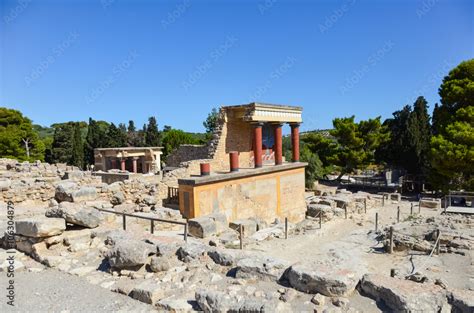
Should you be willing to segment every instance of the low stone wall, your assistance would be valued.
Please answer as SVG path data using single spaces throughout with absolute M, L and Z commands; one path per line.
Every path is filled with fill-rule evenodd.
M 304 169 L 305 163 L 294 164 L 251 170 L 235 174 L 228 174 L 212 176 L 208 178 L 192 178 L 179 180 L 180 195 L 180 212 L 187 218 L 193 218 L 219 212 L 225 214 L 229 223 L 239 219 L 258 218 L 270 223 L 276 218 L 284 219 L 286 217 L 292 222 L 297 222 L 304 219 L 306 210 L 305 193 L 305 178 Z
M 204 145 L 182 145 L 172 152 L 167 158 L 167 163 L 166 161 L 167 166 L 176 167 L 180 166 L 182 162 L 187 162 L 192 160 L 201 159 L 206 159 L 208 156 L 208 150 L 209 152 L 208 146 Z

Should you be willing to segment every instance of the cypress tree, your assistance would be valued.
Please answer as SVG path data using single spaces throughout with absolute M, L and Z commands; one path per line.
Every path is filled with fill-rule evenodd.
M 81 135 L 81 131 L 80 124 L 78 123 L 74 123 L 73 129 L 72 148 L 72 152 L 71 157 L 70 164 L 78 167 L 83 168 L 84 162 L 84 149 L 82 140 Z
M 145 145 L 149 147 L 159 146 L 161 143 L 161 138 L 160 134 L 158 130 L 158 126 L 156 120 L 157 119 L 153 116 L 149 118 L 147 128 L 146 126 L 145 139 Z

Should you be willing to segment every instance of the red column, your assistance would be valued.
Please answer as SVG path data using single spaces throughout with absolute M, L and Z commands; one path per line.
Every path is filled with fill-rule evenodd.
M 300 124 L 296 123 L 292 124 L 290 124 L 291 128 L 292 149 L 293 161 L 294 162 L 299 162 L 300 160 L 299 141 L 299 130 Z
M 275 165 L 280 165 L 283 163 L 282 158 L 282 124 L 275 124 L 274 127 L 275 150 Z
M 238 172 L 239 170 L 239 152 L 235 151 L 231 151 L 233 152 L 230 152 L 230 171 L 233 172 Z
M 133 173 L 137 173 L 137 159 L 135 156 L 133 159 Z
M 126 160 L 127 159 L 123 158 L 121 160 L 121 170 L 124 171 L 126 170 Z
M 259 168 L 262 167 L 262 125 L 263 124 L 259 123 L 254 125 L 254 158 L 255 168 Z
M 116 169 L 116 159 L 111 159 L 111 169 Z
M 209 176 L 210 174 L 210 164 L 208 163 L 200 163 L 200 168 L 201 176 Z

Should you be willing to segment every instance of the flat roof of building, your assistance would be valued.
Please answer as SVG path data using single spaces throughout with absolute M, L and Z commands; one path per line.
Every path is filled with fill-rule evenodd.
M 298 106 L 285 105 L 277 104 L 273 104 L 258 102 L 250 102 L 252 103 L 237 105 L 223 106 L 223 108 L 245 108 L 252 107 L 271 108 L 289 110 L 293 110 L 302 111 L 303 109 L 302 107 Z

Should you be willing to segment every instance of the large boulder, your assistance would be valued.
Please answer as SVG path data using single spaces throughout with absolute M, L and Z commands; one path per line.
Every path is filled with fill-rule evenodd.
M 290 267 L 285 274 L 287 280 L 292 287 L 300 291 L 312 294 L 319 293 L 328 296 L 346 296 L 352 293 L 355 289 L 359 281 L 360 277 L 358 274 L 350 269 L 331 266 L 324 264 L 320 264 L 304 265 L 298 264 Z
M 188 222 L 189 232 L 192 236 L 200 238 L 204 238 L 209 237 L 216 234 L 217 230 L 216 224 L 215 220 L 209 217 L 200 217 L 198 218 L 190 219 Z
M 28 237 L 32 237 L 36 238 L 41 237 L 49 237 L 61 234 L 66 228 L 66 224 L 64 219 L 60 218 L 48 218 L 44 217 L 39 219 L 35 219 L 31 218 L 17 221 L 15 223 L 16 234 L 22 235 Z
M 309 204 L 307 208 L 307 212 L 306 214 L 311 217 L 319 217 L 319 214 L 322 214 L 322 218 L 323 217 L 331 219 L 333 215 L 333 210 L 331 206 L 330 205 L 320 204 Z
M 64 218 L 68 224 L 69 223 L 89 228 L 94 228 L 98 227 L 100 223 L 104 220 L 103 214 L 98 210 L 94 208 L 85 208 L 76 203 L 68 202 L 61 202 L 58 207 L 53 207 L 47 210 L 44 214 L 48 217 Z
M 168 258 L 164 257 L 160 257 L 154 256 L 156 257 L 152 257 L 150 264 L 150 268 L 152 272 L 161 272 L 168 271 L 171 267 L 170 261 Z
M 403 280 L 377 274 L 367 274 L 362 278 L 360 286 L 363 292 L 377 301 L 381 301 L 390 309 L 396 312 L 440 312 L 448 306 L 447 301 L 447 292 L 439 286 L 427 283 L 423 284 L 414 282 L 409 280 Z
M 261 255 L 250 255 L 246 257 L 239 260 L 235 269 L 235 274 L 236 278 L 253 278 L 261 280 L 270 281 L 279 281 L 289 264 L 287 261 L 276 259 L 269 257 Z
M 69 201 L 67 202 L 72 202 L 73 200 L 72 196 L 73 192 L 77 189 L 78 185 L 76 183 L 69 181 L 65 181 L 60 183 L 56 186 L 55 193 L 55 198 L 58 202 Z
M 239 260 L 244 257 L 243 253 L 241 251 L 229 249 L 215 249 L 208 251 L 208 256 L 217 264 L 224 266 L 234 266 L 237 262 Z
M 73 202 L 79 202 L 95 200 L 97 197 L 97 192 L 95 187 L 87 186 L 82 187 L 77 191 L 73 191 L 71 195 L 72 201 Z
M 108 252 L 107 257 L 109 263 L 112 268 L 121 269 L 133 268 L 143 266 L 147 261 L 148 257 L 156 252 L 156 247 L 141 241 L 135 240 L 128 240 L 126 241 L 120 241 L 116 243 L 112 249 Z

